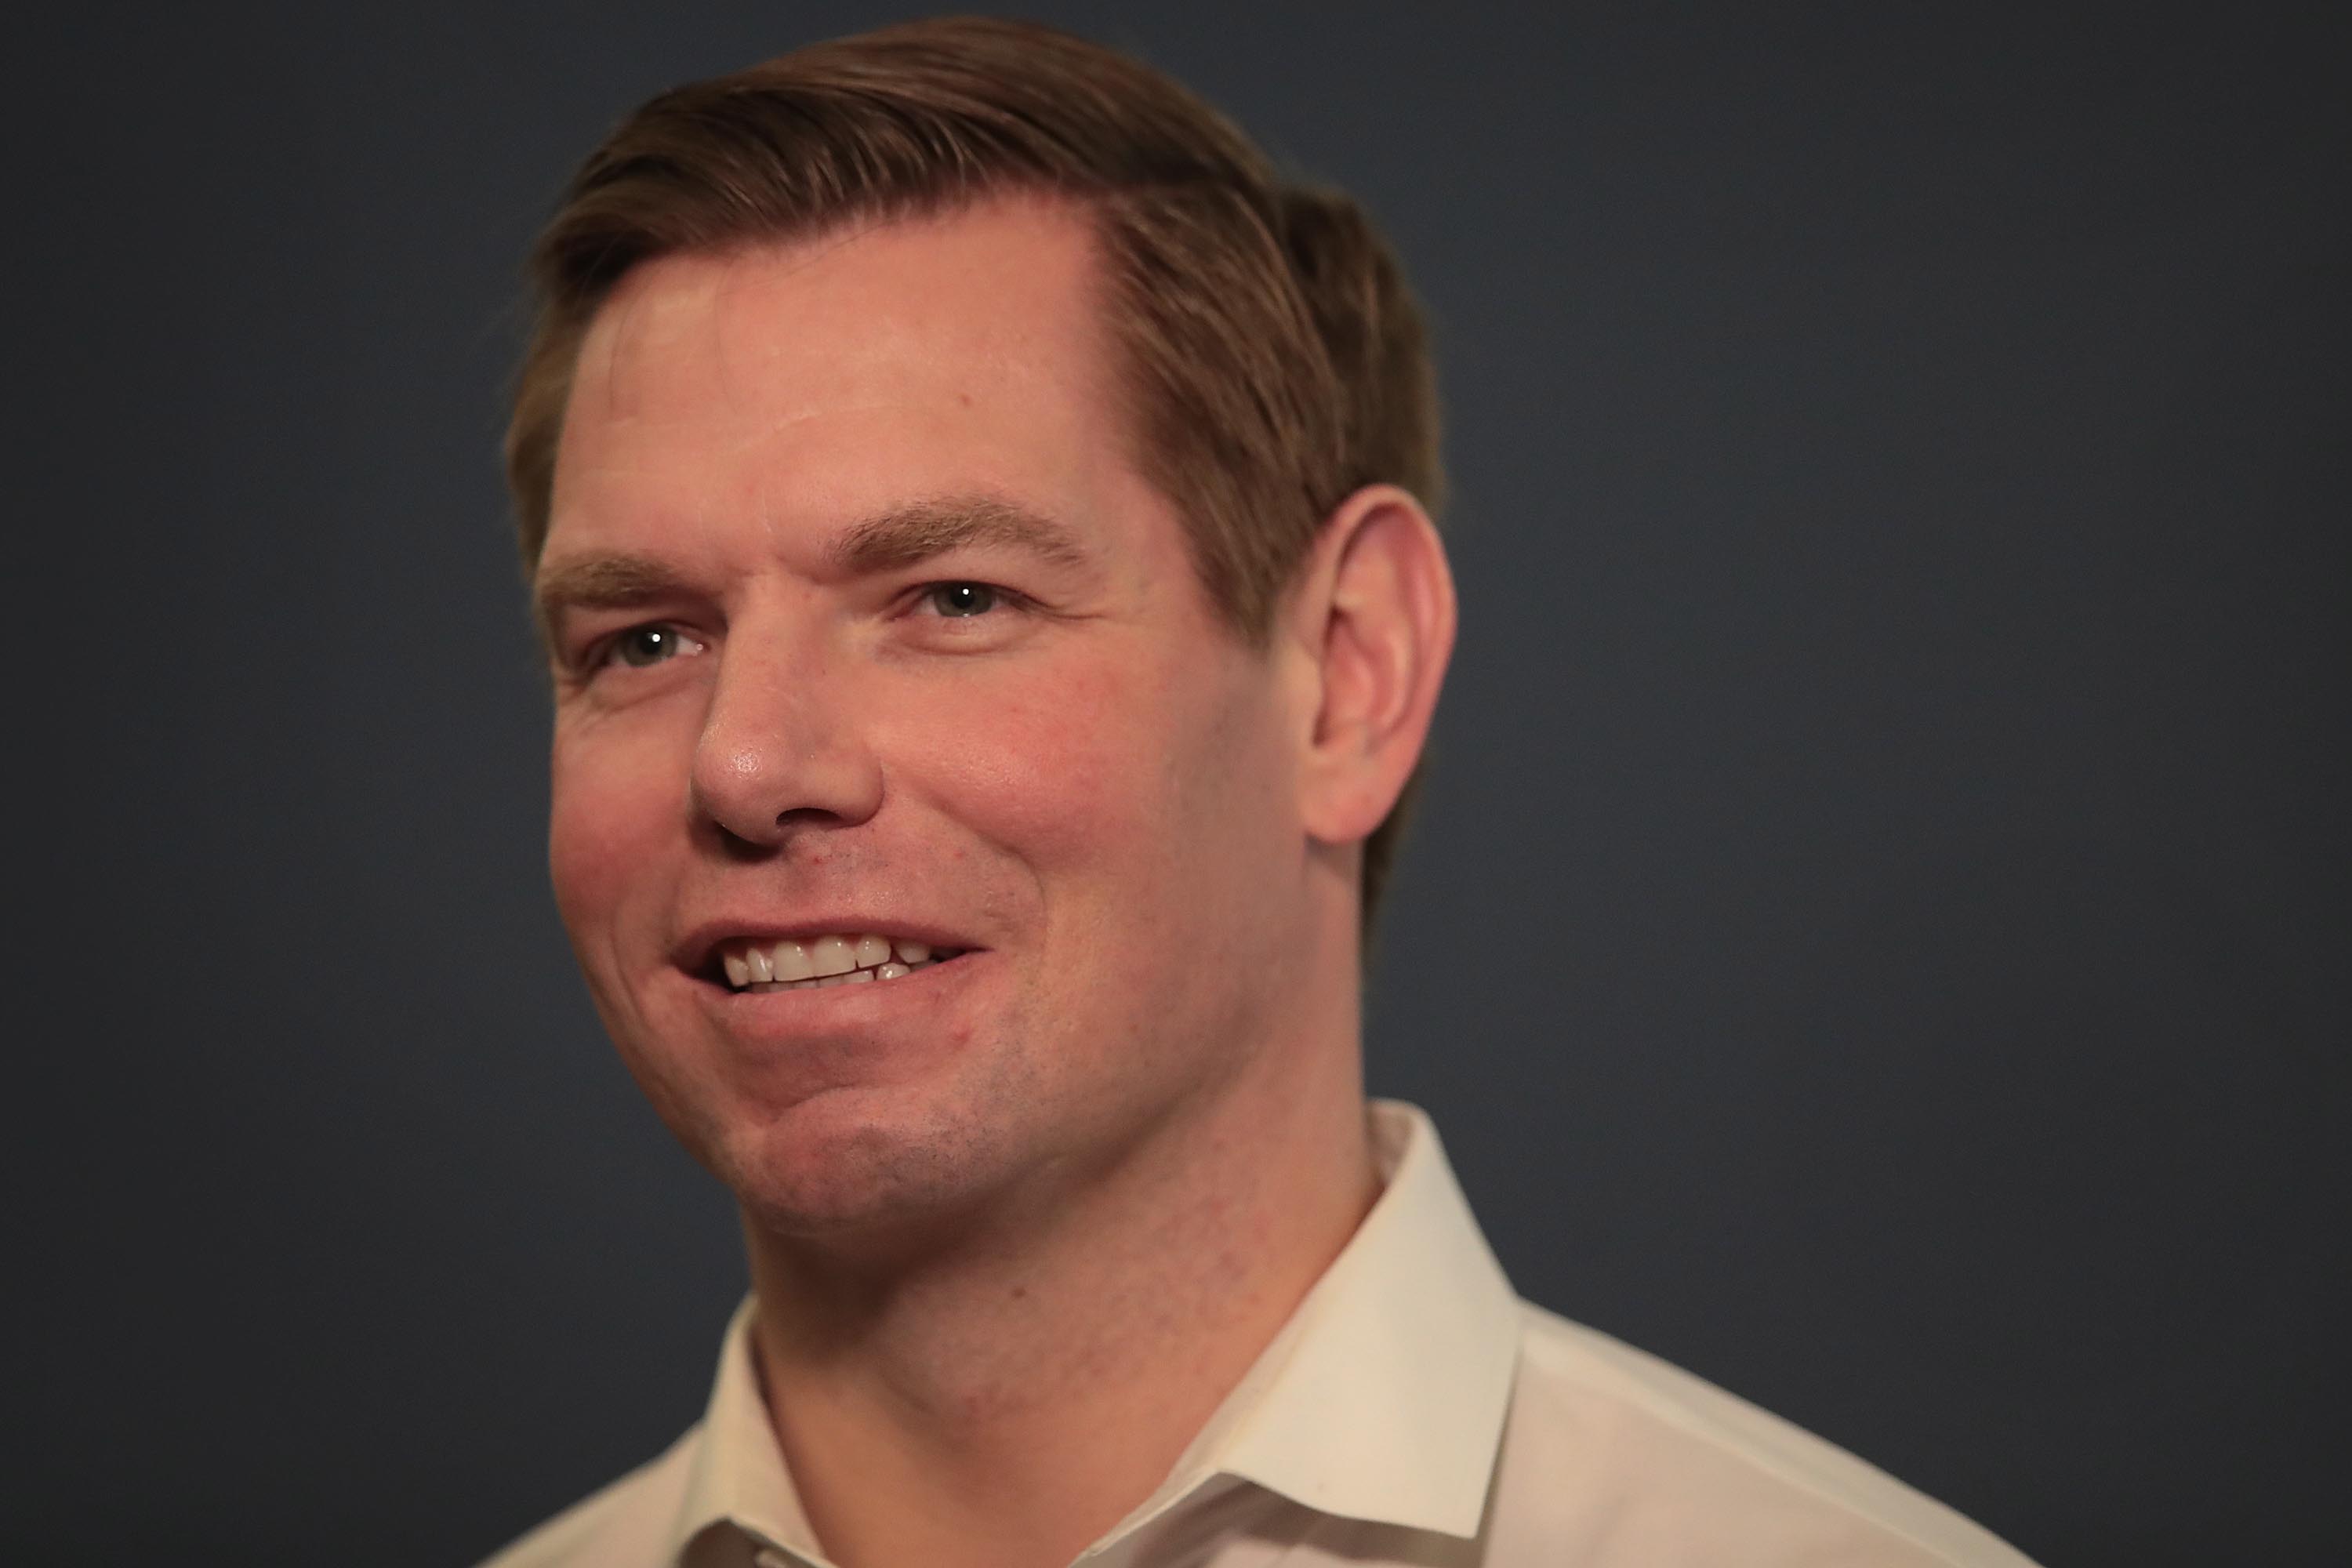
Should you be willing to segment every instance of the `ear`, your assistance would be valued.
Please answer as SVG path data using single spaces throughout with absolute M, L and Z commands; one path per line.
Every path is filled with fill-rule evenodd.
M 1423 750 L 1454 638 L 1457 604 L 1444 546 L 1427 512 L 1409 492 L 1391 485 L 1374 485 L 1351 493 L 1327 519 L 1285 620 L 1297 656 L 1311 677 L 1299 780 L 1303 819 L 1311 837 L 1329 845 L 1352 845 L 1370 836 L 1394 806 Z

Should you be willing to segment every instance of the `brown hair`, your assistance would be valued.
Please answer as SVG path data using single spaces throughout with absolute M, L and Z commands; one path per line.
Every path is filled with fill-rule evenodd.
M 954 17 L 909 24 L 809 47 L 740 72 L 662 93 L 621 122 L 575 174 L 530 258 L 539 308 L 518 381 L 505 453 L 525 563 L 534 566 L 547 531 L 554 465 L 576 353 L 591 320 L 623 275 L 648 258 L 810 237 L 852 221 L 932 216 L 993 195 L 1034 192 L 1066 198 L 1088 213 L 1097 231 L 1139 470 L 1181 510 L 1192 561 L 1210 600 L 1238 637 L 1260 646 L 1323 521 L 1349 492 L 1373 481 L 1401 485 L 1434 513 L 1443 501 L 1434 391 L 1421 316 L 1392 253 L 1348 196 L 1286 183 L 1234 126 L 1173 80 L 1115 51 L 1035 24 Z M 1362 893 L 1367 929 L 1413 792 L 1365 843 Z

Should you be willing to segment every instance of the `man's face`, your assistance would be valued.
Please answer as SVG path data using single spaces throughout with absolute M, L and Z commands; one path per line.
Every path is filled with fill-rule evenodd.
M 550 860 L 559 904 L 601 1013 L 630 1068 L 673 1130 L 770 1226 L 806 1232 L 926 1218 L 1080 1180 L 1209 1104 L 1293 1021 L 1284 962 L 1307 945 L 1308 859 L 1296 776 L 1312 700 L 1281 658 L 1250 651 L 1219 624 L 1189 563 L 1175 510 L 1132 469 L 1085 223 L 1062 207 L 1012 202 L 728 257 L 671 257 L 628 276 L 585 337 L 561 447 L 540 585 L 558 665 Z M 788 989 L 739 988 L 755 953 L 797 941 L 820 970 L 866 935 L 961 954 L 899 976 Z

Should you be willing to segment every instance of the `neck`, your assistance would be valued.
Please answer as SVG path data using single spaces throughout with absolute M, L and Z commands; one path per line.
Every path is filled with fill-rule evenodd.
M 1349 1237 L 1377 1194 L 1352 1026 L 1340 1050 L 1265 1054 L 1260 1066 L 1206 1106 L 1171 1119 L 1110 1171 L 999 1225 L 983 1218 L 947 1247 L 878 1267 L 850 1263 L 754 1228 L 748 1237 L 759 1309 L 755 1339 L 779 1441 L 809 1520 L 830 1556 L 846 1568 L 916 1561 L 950 1568 L 1024 1568 L 1068 1563 L 1149 1497 Z

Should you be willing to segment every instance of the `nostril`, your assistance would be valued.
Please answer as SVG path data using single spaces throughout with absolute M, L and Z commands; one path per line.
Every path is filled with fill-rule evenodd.
M 762 842 L 740 836 L 723 823 L 712 821 L 719 850 L 732 863 L 758 863 L 773 858 L 780 851 L 780 844 L 773 842 Z

